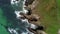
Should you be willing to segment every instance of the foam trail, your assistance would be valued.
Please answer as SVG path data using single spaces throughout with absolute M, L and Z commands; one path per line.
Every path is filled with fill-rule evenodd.
M 17 34 L 19 33 L 15 30 L 11 28 L 8 28 L 9 32 L 12 34 Z

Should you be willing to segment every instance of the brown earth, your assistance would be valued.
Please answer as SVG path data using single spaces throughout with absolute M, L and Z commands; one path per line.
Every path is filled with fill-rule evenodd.
M 35 9 L 32 9 L 32 14 L 36 14 L 40 16 L 39 22 L 38 20 L 36 23 L 34 21 L 35 24 L 40 25 L 44 25 L 46 29 L 47 28 L 52 25 L 51 24 L 50 22 L 54 22 L 51 20 L 55 20 L 56 18 L 56 13 L 55 9 L 57 8 L 56 5 L 56 1 L 54 0 L 36 0 L 38 1 L 35 1 L 39 3 L 34 3 L 37 5 L 33 8 Z M 47 20 L 46 17 L 45 16 L 47 16 Z M 32 7 L 31 6 L 31 8 L 32 8 Z M 49 15 L 49 16 L 48 17 L 48 15 Z M 50 21 L 49 22 L 49 20 L 50 20 Z
M 44 18 L 44 14 L 43 14 L 45 10 L 46 12 L 45 13 L 51 14 L 52 14 L 52 16 L 54 17 L 56 14 L 54 11 L 53 15 L 51 12 L 52 9 L 53 11 L 56 7 L 56 3 L 55 2 L 57 1 L 53 0 L 48 0 L 47 2 L 44 0 L 39 0 L 35 1 L 39 3 L 35 3 L 36 5 L 32 11 L 32 14 L 36 14 L 40 16 L 40 20 L 36 23 L 40 25 Z M 31 6 L 31 8 L 32 8 L 32 7 Z M 42 12 L 43 12 L 43 13 L 42 14 Z M 45 25 L 45 24 L 44 23 L 44 25 Z

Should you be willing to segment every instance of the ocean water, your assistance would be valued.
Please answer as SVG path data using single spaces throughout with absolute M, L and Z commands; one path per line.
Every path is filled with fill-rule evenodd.
M 23 25 L 27 23 L 22 23 L 22 21 L 16 18 L 15 10 L 16 11 L 24 11 L 23 8 L 24 0 L 22 0 L 17 4 L 19 5 L 13 4 L 15 5 L 11 5 L 11 0 L 0 0 L 0 9 L 1 7 L 0 12 L 0 25 L 2 26 L 1 29 L 2 30 L 3 29 L 3 31 L 0 32 L 1 34 L 5 34 L 3 33 L 4 31 L 5 33 L 6 34 L 10 33 L 9 34 L 27 34 L 28 29 L 24 26 L 28 26 L 27 25 Z M 9 31 L 11 30 L 11 31 L 14 30 L 12 31 L 16 33 L 14 33 L 12 33 Z M 24 33 L 22 33 L 22 32 L 23 32 Z M 3 27 L 3 28 L 2 28 L 2 27 Z

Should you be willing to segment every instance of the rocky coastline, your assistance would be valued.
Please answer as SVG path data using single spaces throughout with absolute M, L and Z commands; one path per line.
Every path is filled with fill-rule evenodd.
M 31 17 L 30 17 L 31 20 L 31 17 L 35 18 L 34 17 L 39 17 L 37 18 L 37 21 L 33 22 L 33 21 L 29 21 L 34 24 L 37 25 L 37 23 L 34 23 L 37 22 L 40 19 L 40 16 L 36 14 L 34 14 L 32 13 L 34 9 L 36 8 L 37 5 L 38 5 L 38 0 L 33 0 L 33 1 L 31 1 L 31 2 L 29 1 L 28 2 L 29 2 L 28 4 L 27 7 L 31 9 L 31 12 L 32 14 L 30 15 Z M 44 32 L 44 26 L 38 25 L 38 28 L 35 30 L 34 29 L 30 29 L 30 31 L 34 32 L 35 34 L 48 34 Z M 36 15 L 34 16 L 34 15 Z M 29 3 L 30 3 L 30 4 Z M 31 15 L 32 15 L 32 16 Z M 35 19 L 34 20 L 35 20 Z M 39 22 L 40 23 L 40 22 Z
M 13 7 L 15 8 L 15 13 L 18 20 L 23 21 L 18 23 L 22 23 L 23 24 L 22 28 L 26 30 L 27 32 L 25 34 L 38 34 L 38 31 L 43 31 L 39 33 L 43 33 L 44 31 L 44 26 L 40 25 L 39 25 L 36 23 L 40 20 L 40 16 L 36 14 L 33 14 L 33 10 L 34 10 L 38 3 L 38 1 L 36 0 L 12 0 L 12 2 L 11 2 Z M 22 10 L 18 10 L 21 8 L 22 8 Z M 13 32 L 15 33 L 14 30 Z M 24 32 L 22 33 L 23 34 L 24 34 Z M 9 28 L 8 30 L 10 30 Z M 23 4 L 20 4 L 21 3 Z M 39 21 L 39 23 L 40 23 L 40 22 Z M 25 27 L 26 28 L 24 28 L 24 27 Z M 17 32 L 16 31 L 16 33 L 17 33 Z

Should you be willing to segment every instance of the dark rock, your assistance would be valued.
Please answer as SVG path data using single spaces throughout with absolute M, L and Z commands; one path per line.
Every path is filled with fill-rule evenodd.
M 31 8 L 27 7 L 23 7 L 27 10 L 28 10 L 27 15 L 31 15 L 32 13 L 32 12 Z
M 27 6 L 32 4 L 34 0 L 26 0 L 25 5 Z
M 44 30 L 44 26 L 38 26 L 37 30 Z
M 20 0 L 15 0 L 18 1 Z
M 31 7 L 30 9 L 29 7 L 27 15 L 31 15 L 32 13 Z
M 36 21 L 35 22 L 39 20 L 40 19 L 39 16 L 35 15 L 30 16 L 30 19 L 28 20 L 32 21 Z
M 30 29 L 34 31 L 41 30 L 43 31 L 44 30 L 44 26 L 37 26 L 37 28 L 35 29 Z

